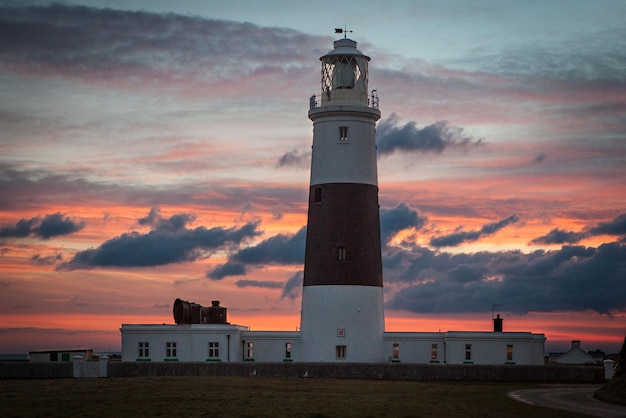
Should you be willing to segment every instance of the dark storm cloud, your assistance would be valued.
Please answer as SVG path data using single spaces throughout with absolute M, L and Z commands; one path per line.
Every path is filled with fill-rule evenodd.
M 416 247 L 411 250 L 396 249 L 385 257 L 385 280 L 391 284 L 399 280 L 404 285 L 386 303 L 387 308 L 423 313 L 439 313 L 488 312 L 494 302 L 503 304 L 508 311 L 523 313 L 530 312 L 580 311 L 589 310 L 604 314 L 626 310 L 626 246 L 615 243 L 608 243 L 595 248 L 578 246 L 565 246 L 556 251 L 538 251 L 528 254 L 517 251 L 491 253 L 457 254 L 434 252 L 426 248 Z
M 175 214 L 165 220 L 161 215 L 159 207 L 153 207 L 147 216 L 138 220 L 138 225 L 147 225 L 151 226 L 155 229 L 165 231 L 165 230 L 176 231 L 185 228 L 187 224 L 192 223 L 195 219 L 195 215 L 182 213 L 183 214 Z
M 285 284 L 282 292 L 281 299 L 288 298 L 292 300 L 300 296 L 303 282 L 303 270 L 297 272 L 291 277 L 288 280 Z
M 411 209 L 404 203 L 401 203 L 394 208 L 389 209 L 381 208 L 380 213 L 381 239 L 383 245 L 387 244 L 394 235 L 405 229 L 411 228 L 418 230 L 425 224 L 427 220 L 425 217 L 421 217 L 416 211 Z
M 536 244 L 553 244 L 576 243 L 585 238 L 587 235 L 586 233 L 574 232 L 570 232 L 562 230 L 558 228 L 554 228 L 547 234 L 545 236 L 539 237 L 531 241 L 531 243 Z
M 276 281 L 270 281 L 248 280 L 239 280 L 235 283 L 236 286 L 241 288 L 250 287 L 262 288 L 273 289 L 279 289 L 284 287 L 284 283 Z
M 280 157 L 276 164 L 277 168 L 290 166 L 295 167 L 307 168 L 309 164 L 311 157 L 311 152 L 301 152 L 297 150 L 293 150 L 288 152 L 287 152 Z
M 71 234 L 80 231 L 86 225 L 82 222 L 77 222 L 73 221 L 63 213 L 46 214 L 43 219 L 36 217 L 29 219 L 22 219 L 17 222 L 15 226 L 4 226 L 0 228 L 0 238 L 22 238 L 30 236 L 38 237 L 43 239 L 47 239 L 58 236 Z
M 283 265 L 302 264 L 304 260 L 306 233 L 306 227 L 302 227 L 295 235 L 279 234 L 265 240 L 254 246 L 242 249 L 230 256 L 227 263 L 217 266 L 213 271 L 207 272 L 206 277 L 218 280 L 228 276 L 247 274 L 247 266 L 256 266 L 264 264 L 276 264 Z
M 413 120 L 400 126 L 400 117 L 393 112 L 388 118 L 381 121 L 377 127 L 377 149 L 382 154 L 390 154 L 396 151 L 403 152 L 419 152 L 423 153 L 427 152 L 442 153 L 446 148 L 455 147 L 460 147 L 477 146 L 483 144 L 483 139 L 476 140 L 470 136 L 464 134 L 463 128 L 451 126 L 445 121 L 440 121 L 420 129 Z
M 601 222 L 592 226 L 588 226 L 579 232 L 566 231 L 556 228 L 550 231 L 547 235 L 539 237 L 530 242 L 534 244 L 559 244 L 568 243 L 570 244 L 577 243 L 586 238 L 601 235 L 622 236 L 622 242 L 626 236 L 626 213 L 619 215 L 611 221 L 607 222 Z
M 306 227 L 302 227 L 295 235 L 280 234 L 276 235 L 263 241 L 256 246 L 245 248 L 231 256 L 232 261 L 248 264 L 279 264 L 283 265 L 296 264 L 300 264 L 304 262 L 304 252 L 306 236 Z
M 618 216 L 610 222 L 602 222 L 594 226 L 589 229 L 589 233 L 593 235 L 626 235 L 626 213 L 625 213 Z
M 59 213 L 46 215 L 39 225 L 31 230 L 36 235 L 46 239 L 56 236 L 70 234 L 79 231 L 84 227 L 84 222 L 76 223 L 63 214 Z
M 226 277 L 233 276 L 239 276 L 246 275 L 247 271 L 246 266 L 240 263 L 226 262 L 228 263 L 221 264 L 211 271 L 207 272 L 206 277 L 215 280 L 220 280 Z
M 96 267 L 141 267 L 154 266 L 191 261 L 205 257 L 207 252 L 215 251 L 229 244 L 239 244 L 250 238 L 261 234 L 257 229 L 259 223 L 248 223 L 239 228 L 231 228 L 215 227 L 208 229 L 204 227 L 198 227 L 194 229 L 188 229 L 185 225 L 188 215 L 183 214 L 160 220 L 153 230 L 145 234 L 134 232 L 125 233 L 102 244 L 97 248 L 77 252 L 71 260 L 60 265 L 57 269 L 62 270 L 89 269 Z
M 49 6 L 0 7 L 0 66 L 8 70 L 19 72 L 55 73 L 75 78 L 126 81 L 145 81 L 166 78 L 171 81 L 184 81 L 187 76 L 200 83 L 211 83 L 223 80 L 231 80 L 257 73 L 285 74 L 285 65 L 289 66 L 291 75 L 297 72 L 298 67 L 310 66 L 310 57 L 324 53 L 318 46 L 324 44 L 317 39 L 289 29 L 259 27 L 253 24 L 206 19 L 200 17 L 116 10 L 54 4 Z
M 484 236 L 493 234 L 510 224 L 518 221 L 520 219 L 514 214 L 506 218 L 497 222 L 486 224 L 480 230 L 459 232 L 439 237 L 432 238 L 430 241 L 430 245 L 437 247 L 448 247 L 457 246 L 465 242 L 470 242 L 475 241 Z

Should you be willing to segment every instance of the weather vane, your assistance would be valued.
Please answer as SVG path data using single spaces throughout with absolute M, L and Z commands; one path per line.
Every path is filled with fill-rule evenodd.
M 343 27 L 345 28 L 335 28 L 335 32 L 336 34 L 340 34 L 343 33 L 344 35 L 344 39 L 348 38 L 347 37 L 347 33 L 351 33 L 353 32 L 352 30 L 348 31 L 346 28 L 348 27 L 346 26 Z

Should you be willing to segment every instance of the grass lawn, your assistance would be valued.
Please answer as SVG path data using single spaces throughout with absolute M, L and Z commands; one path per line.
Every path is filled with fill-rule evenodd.
M 68 417 L 93 416 L 118 417 L 122 416 L 213 417 L 413 417 L 417 416 L 484 417 L 563 417 L 564 411 L 535 407 L 507 398 L 506 393 L 511 390 L 533 386 L 528 384 L 423 382 L 411 381 L 271 378 L 251 377 L 175 377 L 27 380 L 0 380 L 0 417 L 31 416 Z

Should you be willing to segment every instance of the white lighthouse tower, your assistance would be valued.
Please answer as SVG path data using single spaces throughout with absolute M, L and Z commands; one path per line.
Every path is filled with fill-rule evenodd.
M 321 96 L 311 97 L 308 117 L 313 121 L 313 141 L 301 321 L 302 361 L 316 362 L 380 362 L 384 361 L 383 343 L 384 323 L 383 290 L 375 134 L 375 123 L 381 116 L 375 91 L 368 93 L 368 63 L 370 58 L 358 50 L 356 41 L 344 38 L 334 42 L 334 49 L 321 58 Z

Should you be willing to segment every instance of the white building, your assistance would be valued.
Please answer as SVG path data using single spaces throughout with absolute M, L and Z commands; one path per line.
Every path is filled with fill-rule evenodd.
M 309 117 L 313 123 L 313 140 L 300 332 L 250 331 L 247 327 L 226 323 L 226 311 L 216 300 L 210 308 L 177 300 L 174 305 L 175 325 L 122 325 L 122 361 L 179 361 L 348 362 L 379 363 L 384 362 L 478 364 L 544 364 L 544 335 L 521 332 L 502 333 L 502 318 L 494 318 L 495 332 L 400 333 L 384 331 L 383 287 L 375 131 L 375 125 L 381 115 L 375 90 L 368 91 L 369 58 L 356 48 L 356 41 L 344 38 L 334 42 L 334 49 L 321 58 L 321 95 L 310 97 Z

